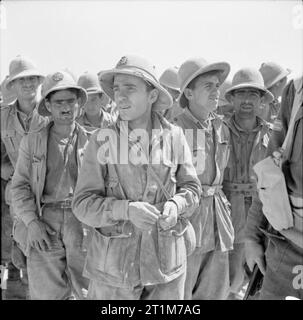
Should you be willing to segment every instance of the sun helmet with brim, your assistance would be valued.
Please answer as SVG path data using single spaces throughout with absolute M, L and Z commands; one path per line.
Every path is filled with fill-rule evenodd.
M 209 63 L 205 59 L 201 58 L 192 58 L 185 61 L 180 67 L 178 72 L 178 76 L 180 88 L 180 94 L 178 100 L 181 107 L 184 108 L 188 105 L 188 101 L 184 94 L 184 91 L 188 86 L 192 80 L 199 76 L 212 71 L 218 71 L 218 75 L 219 83 L 222 84 L 227 77 L 230 71 L 230 65 L 226 62 Z
M 264 81 L 262 75 L 257 69 L 251 68 L 243 68 L 236 72 L 233 78 L 232 82 L 232 86 L 228 89 L 226 90 L 225 95 L 226 100 L 231 103 L 231 97 L 233 94 L 235 90 L 244 89 L 256 89 L 260 91 L 263 95 L 264 99 L 264 103 L 268 103 L 272 101 L 274 97 L 270 91 L 266 89 L 264 85 Z
M 47 75 L 42 84 L 42 89 L 41 93 L 42 97 L 38 105 L 38 111 L 40 115 L 45 116 L 50 116 L 51 114 L 47 109 L 45 104 L 45 100 L 48 95 L 53 92 L 62 90 L 75 89 L 79 92 L 80 103 L 80 107 L 84 106 L 87 101 L 87 94 L 85 90 L 81 87 L 77 85 L 73 76 L 69 72 L 65 71 L 58 71 Z
M 98 74 L 101 86 L 104 92 L 114 101 L 114 93 L 113 89 L 114 79 L 115 75 L 120 74 L 135 76 L 141 79 L 154 86 L 159 92 L 157 100 L 153 103 L 152 110 L 155 111 L 160 111 L 165 110 L 171 107 L 173 103 L 171 95 L 168 92 L 159 82 L 157 78 L 156 73 L 155 67 L 148 61 L 144 58 L 134 55 L 128 55 L 122 57 L 117 64 L 115 68 L 109 70 L 101 71 Z

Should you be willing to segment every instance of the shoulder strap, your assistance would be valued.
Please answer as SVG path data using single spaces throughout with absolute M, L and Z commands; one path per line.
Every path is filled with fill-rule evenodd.
M 39 183 L 39 179 L 41 168 L 41 164 L 42 160 L 41 157 L 41 153 L 39 152 L 40 148 L 39 149 L 41 138 L 40 134 L 35 135 L 35 140 L 34 147 L 32 157 L 33 177 L 33 184 L 36 186 L 35 191 L 36 204 L 38 209 L 39 216 L 43 215 L 42 214 L 41 210 L 40 197 Z

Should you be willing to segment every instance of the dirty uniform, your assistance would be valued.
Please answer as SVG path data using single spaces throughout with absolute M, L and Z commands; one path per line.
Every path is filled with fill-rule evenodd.
M 263 244 L 266 237 L 269 241 L 265 254 L 266 262 L 266 270 L 260 295 L 260 299 L 278 300 L 283 299 L 287 296 L 293 296 L 299 299 L 303 300 L 302 274 L 303 256 L 303 249 L 299 247 L 289 239 L 272 228 L 267 231 L 264 230 L 267 223 L 266 219 L 262 212 L 262 203 L 256 195 L 248 215 L 246 230 L 246 240 Z M 290 201 L 293 212 L 302 221 L 299 227 L 295 221 L 294 228 L 303 232 L 302 229 L 303 209 L 302 201 L 303 197 L 303 136 L 303 108 L 301 99 L 301 106 L 295 118 L 294 130 L 290 148 L 289 156 L 284 163 L 282 167 L 290 197 Z M 291 114 L 295 93 L 294 81 L 293 80 L 288 83 L 283 92 L 280 112 L 278 117 L 281 121 L 282 126 L 280 131 L 274 132 L 270 140 L 270 146 L 276 146 L 267 152 L 271 154 L 274 149 L 282 145 L 286 135 Z M 303 90 L 302 77 L 301 78 L 300 88 Z
M 235 231 L 235 237 L 234 248 L 230 253 L 230 269 L 231 293 L 238 293 L 243 283 L 245 275 L 244 268 L 245 261 L 244 254 L 244 230 L 248 212 L 252 202 L 252 198 L 256 193 L 256 176 L 252 168 L 256 163 L 265 158 L 270 134 L 270 127 L 268 123 L 257 116 L 257 126 L 251 130 L 244 130 L 235 122 L 235 115 L 226 121 L 230 131 L 231 143 L 231 151 L 228 164 L 224 174 L 223 190 L 231 204 L 231 212 L 232 220 Z
M 186 230 L 187 217 L 191 215 L 198 204 L 201 190 L 200 185 L 193 166 L 189 149 L 181 129 L 171 124 L 159 114 L 152 112 L 151 117 L 153 132 L 149 149 L 145 143 L 138 142 L 137 137 L 128 134 L 128 129 L 124 121 L 118 121 L 109 127 L 106 134 L 115 136 L 118 141 L 109 144 L 113 154 L 117 151 L 118 159 L 106 163 L 105 158 L 107 152 L 104 148 L 106 139 L 103 135 L 105 129 L 101 129 L 92 136 L 88 145 L 79 177 L 73 201 L 73 209 L 79 220 L 90 226 L 94 227 L 94 234 L 87 254 L 84 273 L 90 280 L 88 299 L 183 299 L 186 267 L 186 248 L 183 234 Z M 147 202 L 156 206 L 161 212 L 167 198 L 164 190 L 177 205 L 179 218 L 177 224 L 169 230 L 163 231 L 157 222 L 150 231 L 143 231 L 126 219 L 129 201 L 138 201 Z M 136 163 L 138 149 L 143 154 L 148 155 L 149 161 Z M 127 157 L 122 161 L 118 160 L 123 152 L 123 147 Z M 159 180 L 163 183 L 161 189 Z M 173 149 L 169 148 L 173 142 Z
M 104 128 L 106 127 L 113 122 L 113 118 L 112 117 L 108 112 L 102 111 L 101 116 L 101 121 L 99 126 L 97 127 L 93 126 L 93 124 L 87 118 L 85 113 L 82 114 L 76 121 L 88 131 L 91 132 L 99 128 Z
M 83 232 L 81 223 L 75 217 L 71 209 L 71 201 L 84 151 L 88 141 L 88 133 L 77 123 L 70 139 L 60 139 L 51 129 L 54 122 L 50 122 L 47 127 L 38 132 L 27 135 L 21 142 L 16 169 L 12 181 L 12 192 L 13 208 L 19 219 L 14 227 L 13 235 L 27 256 L 28 265 L 29 287 L 31 299 L 59 300 L 68 299 L 74 294 L 76 298 L 83 299 L 83 289 L 87 289 L 88 283 L 86 279 L 82 277 L 82 272 L 85 254 L 82 247 L 83 239 Z M 49 235 L 51 242 L 51 248 L 46 251 L 39 251 L 32 247 L 27 247 L 26 228 L 33 220 L 38 218 L 47 223 L 57 234 Z
M 11 204 L 11 178 L 14 172 L 18 156 L 18 151 L 22 137 L 31 132 L 35 132 L 39 130 L 48 123 L 48 119 L 39 115 L 35 108 L 32 113 L 28 115 L 19 110 L 19 104 L 17 99 L 12 103 L 1 107 L 1 177 L 5 186 L 5 192 L 1 195 L 1 199 L 5 200 L 6 205 L 2 213 L 2 217 L 4 220 L 2 226 L 2 235 L 3 243 L 8 246 L 1 252 L 7 252 L 11 249 L 11 258 L 14 265 L 18 268 L 23 270 L 23 276 L 22 280 L 25 287 L 27 286 L 26 265 L 26 259 L 11 237 L 7 238 L 12 232 L 12 219 L 14 215 Z M 21 297 L 25 300 L 25 294 L 20 294 L 20 285 L 17 293 L 12 293 L 12 297 Z M 7 288 L 7 296 L 10 296 L 10 282 L 8 282 Z
M 223 173 L 228 161 L 229 153 L 229 133 L 228 129 L 220 117 L 213 113 L 211 113 L 208 119 L 202 123 L 194 117 L 187 107 L 184 112 L 176 118 L 174 123 L 178 125 L 185 131 L 185 135 L 193 153 L 193 161 L 197 171 L 198 177 L 202 186 L 202 194 L 199 207 L 191 217 L 190 220 L 195 230 L 197 243 L 194 253 L 188 257 L 188 265 L 185 289 L 185 298 L 198 300 L 215 299 L 223 299 L 227 298 L 229 291 L 229 272 L 228 251 L 233 248 L 234 232 L 232 225 L 230 214 L 230 206 L 222 190 Z M 193 132 L 193 136 L 187 134 L 187 132 Z

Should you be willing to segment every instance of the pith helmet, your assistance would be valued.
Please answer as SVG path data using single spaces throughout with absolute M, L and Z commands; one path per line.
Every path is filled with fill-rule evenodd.
M 101 93 L 103 92 L 101 88 L 97 74 L 86 72 L 79 77 L 78 82 L 78 86 L 80 86 L 86 90 L 88 94 L 91 93 Z
M 108 70 L 99 72 L 99 78 L 101 87 L 106 94 L 113 100 L 114 100 L 113 84 L 114 80 L 114 76 L 118 74 L 123 74 L 130 75 L 138 77 L 147 82 L 153 85 L 159 92 L 158 98 L 153 104 L 153 110 L 158 111 L 164 110 L 170 108 L 173 102 L 171 96 L 167 91 L 159 82 L 156 74 L 156 70 L 154 65 L 153 65 L 146 59 L 136 55 L 128 55 L 122 57 L 117 64 L 115 68 Z
M 262 75 L 264 80 L 264 84 L 267 89 L 271 87 L 276 83 L 291 73 L 291 69 L 285 69 L 278 64 L 274 62 L 263 62 L 259 70 L 260 71 Z
M 45 105 L 45 99 L 49 93 L 60 90 L 71 89 L 77 89 L 79 93 L 80 101 L 81 99 L 80 106 L 81 107 L 86 103 L 87 99 L 87 93 L 82 87 L 78 86 L 73 76 L 69 72 L 65 71 L 60 71 L 47 75 L 43 82 L 42 87 L 42 98 L 38 106 L 38 111 L 40 115 L 47 116 L 52 115 L 47 109 Z
M 180 92 L 179 101 L 181 107 L 186 107 L 188 102 L 184 94 L 184 91 L 193 79 L 205 73 L 212 71 L 219 71 L 218 76 L 221 85 L 227 77 L 230 71 L 230 66 L 227 62 L 208 63 L 205 59 L 201 58 L 192 58 L 185 61 L 180 67 L 178 72 L 178 76 L 180 88 Z
M 9 75 L 6 86 L 8 90 L 10 90 L 12 82 L 13 81 L 17 79 L 22 77 L 35 76 L 39 77 L 41 83 L 44 78 L 44 77 L 41 72 L 37 69 L 36 65 L 29 59 L 18 55 L 17 57 L 10 62 L 9 69 Z
M 228 102 L 231 102 L 231 96 L 235 90 L 241 89 L 244 88 L 251 88 L 256 89 L 260 91 L 264 94 L 265 103 L 267 103 L 271 102 L 274 98 L 270 91 L 267 90 L 264 85 L 264 81 L 262 76 L 260 72 L 256 69 L 252 68 L 243 68 L 236 72 L 233 78 L 232 82 L 232 86 L 228 89 L 226 90 L 225 97 Z
M 177 91 L 181 91 L 180 90 L 178 79 L 178 67 L 170 67 L 163 72 L 159 79 L 160 84 Z

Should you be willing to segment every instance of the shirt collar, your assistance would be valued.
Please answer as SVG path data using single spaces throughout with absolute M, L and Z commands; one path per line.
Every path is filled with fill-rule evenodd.
M 203 129 L 207 130 L 211 130 L 212 128 L 212 120 L 216 119 L 215 118 L 215 114 L 212 112 L 210 113 L 208 118 L 206 120 L 202 121 L 198 120 L 192 113 L 189 109 L 190 108 L 186 107 L 184 112 L 187 117 L 192 120 L 195 124 L 199 126 Z
M 257 115 L 256 119 L 257 123 L 256 127 L 251 130 L 246 130 L 240 127 L 235 120 L 235 116 L 234 113 L 230 119 L 230 121 L 232 125 L 236 130 L 236 131 L 241 132 L 249 133 L 254 132 L 258 132 L 262 128 L 264 124 L 263 120 L 259 117 Z

